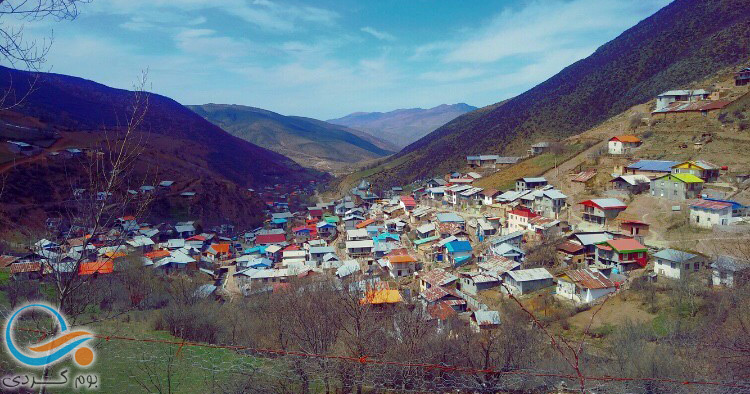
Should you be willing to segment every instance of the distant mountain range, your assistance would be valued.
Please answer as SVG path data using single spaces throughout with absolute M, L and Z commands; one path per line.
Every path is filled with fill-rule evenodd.
M 326 171 L 331 163 L 353 163 L 365 160 L 369 160 L 389 155 L 398 150 L 395 146 L 368 134 L 342 126 L 310 118 L 294 116 L 286 116 L 270 111 L 249 106 L 222 104 L 189 105 L 188 107 L 199 115 L 237 137 L 287 156 L 302 165 Z
M 360 130 L 381 138 L 394 144 L 400 148 L 404 147 L 428 134 L 434 130 L 463 114 L 477 109 L 478 108 L 462 103 L 450 105 L 444 104 L 428 109 L 417 108 L 405 109 L 399 109 L 388 112 L 358 112 L 336 119 L 331 119 L 327 122 Z
M 148 111 L 142 123 L 142 137 L 147 147 L 138 159 L 139 168 L 150 168 L 158 170 L 160 178 L 176 181 L 177 185 L 194 186 L 187 191 L 197 191 L 196 199 L 207 221 L 229 216 L 230 212 L 219 207 L 236 207 L 235 222 L 258 222 L 260 212 L 265 208 L 260 200 L 247 198 L 247 187 L 259 188 L 279 184 L 297 184 L 322 177 L 321 173 L 306 169 L 285 156 L 233 136 L 170 98 L 148 93 Z M 33 73 L 0 67 L 0 88 L 12 87 L 13 97 L 26 97 L 10 112 L 0 112 L 0 119 L 17 125 L 19 116 L 27 117 L 25 122 L 62 137 L 56 144 L 63 147 L 92 147 L 103 138 L 103 129 L 116 135 L 126 121 L 134 96 L 133 92 L 113 88 L 77 77 L 48 73 Z M 28 165 L 20 165 L 11 172 L 3 202 L 19 202 L 31 206 L 65 198 L 71 187 L 59 173 L 37 170 Z M 30 176 L 35 187 L 25 187 Z M 16 132 L 12 139 L 26 140 Z M 30 93 L 30 83 L 38 77 Z M 29 142 L 40 137 L 29 135 Z
M 370 171 L 369 181 L 386 186 L 408 183 L 414 180 L 457 169 L 464 165 L 466 155 L 483 153 L 510 154 L 522 153 L 537 139 L 558 139 L 578 134 L 635 105 L 646 102 L 665 90 L 682 88 L 728 66 L 737 66 L 747 61 L 750 44 L 750 14 L 747 0 L 676 0 L 600 47 L 590 56 L 574 63 L 535 87 L 509 100 L 460 116 L 405 148 L 379 167 Z

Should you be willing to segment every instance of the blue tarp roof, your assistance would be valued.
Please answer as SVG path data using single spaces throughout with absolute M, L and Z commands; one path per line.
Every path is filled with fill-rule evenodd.
M 279 218 L 274 218 L 276 219 L 272 219 L 272 223 L 276 224 L 280 224 L 287 223 L 287 219 Z
M 745 207 L 744 205 L 738 202 L 731 200 L 727 200 L 711 198 L 704 198 L 704 200 L 710 201 L 721 202 L 725 203 L 732 204 L 733 208 L 733 210 L 736 209 L 741 209 Z
M 472 257 L 469 255 L 465 256 L 456 257 L 455 260 L 454 258 L 455 263 L 462 263 L 466 261 Z
M 674 161 L 654 160 L 640 160 L 636 162 L 626 167 L 626 168 L 631 169 L 635 169 L 644 171 L 663 172 L 667 173 L 671 172 L 671 168 L 679 163 Z
M 471 251 L 472 249 L 470 242 L 466 241 L 455 241 L 448 243 L 445 245 L 447 250 L 451 253 L 458 252 L 462 252 Z

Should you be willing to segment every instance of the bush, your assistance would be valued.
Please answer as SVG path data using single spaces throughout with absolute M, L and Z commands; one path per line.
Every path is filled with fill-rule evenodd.
M 164 330 L 168 331 L 173 335 L 187 340 L 200 342 L 217 343 L 223 330 L 223 325 L 221 319 L 220 309 L 216 303 L 209 301 L 204 301 L 191 305 L 181 305 L 173 304 L 162 310 L 161 315 L 156 321 L 154 327 L 157 330 Z

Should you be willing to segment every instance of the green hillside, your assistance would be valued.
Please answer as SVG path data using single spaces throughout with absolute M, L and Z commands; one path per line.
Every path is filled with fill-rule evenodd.
M 499 106 L 486 107 L 459 117 L 409 146 L 389 159 L 399 163 L 394 166 L 386 164 L 370 176 L 370 180 L 384 186 L 400 184 L 462 167 L 466 154 L 483 153 L 522 154 L 535 139 L 558 139 L 580 133 L 634 105 L 645 102 L 665 90 L 676 88 L 704 78 L 722 68 L 746 61 L 750 52 L 750 14 L 747 0 L 677 0 L 599 48 L 594 54 L 571 65 L 541 84 Z

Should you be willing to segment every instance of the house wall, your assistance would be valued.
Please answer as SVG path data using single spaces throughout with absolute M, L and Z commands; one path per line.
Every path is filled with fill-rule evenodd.
M 681 200 L 697 198 L 699 197 L 702 190 L 702 183 L 695 183 L 689 184 L 674 180 L 656 179 L 651 181 L 650 187 L 651 191 L 651 195 L 674 200 Z
M 461 278 L 460 281 L 460 290 L 465 293 L 472 295 L 477 295 L 478 291 L 478 289 L 476 283 L 470 278 Z
M 732 272 L 726 272 L 723 277 L 719 270 L 714 269 L 712 276 L 712 284 L 715 286 L 719 286 L 734 287 L 734 280 L 733 276 L 734 276 Z
M 593 289 L 586 289 L 583 303 L 584 302 L 591 302 L 595 300 L 605 296 L 616 291 L 616 288 L 612 287 L 613 288 Z
M 711 229 L 715 225 L 726 225 L 730 223 L 731 219 L 731 208 L 727 208 L 720 210 L 707 210 L 690 208 L 690 224 L 696 227 Z
M 658 275 L 674 279 L 679 279 L 683 277 L 688 273 L 695 271 L 696 262 L 701 269 L 704 263 L 697 257 L 684 262 L 680 263 L 658 258 L 654 261 L 654 271 Z

